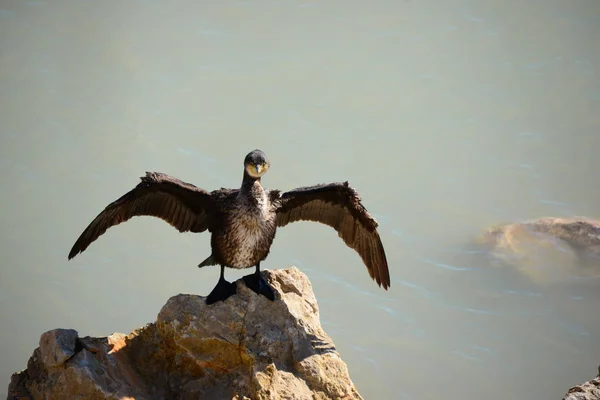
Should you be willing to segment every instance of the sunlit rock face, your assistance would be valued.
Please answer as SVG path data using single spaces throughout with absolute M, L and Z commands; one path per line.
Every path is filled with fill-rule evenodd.
M 264 272 L 265 277 L 278 293 L 277 299 L 273 302 L 247 289 L 241 280 L 237 281 L 237 294 L 222 302 L 207 306 L 204 297 L 180 294 L 169 299 L 158 314 L 157 321 L 126 335 L 118 333 L 103 338 L 79 337 L 75 330 L 59 329 L 44 333 L 25 370 L 13 375 L 9 388 L 9 399 L 153 399 L 361 399 L 349 376 L 347 368 L 331 340 L 321 327 L 317 303 L 309 279 L 296 268 Z
M 567 393 L 563 398 L 563 400 L 600 400 L 600 374 L 595 378 L 591 380 L 575 386 L 569 389 Z M 599 374 L 600 372 L 600 366 L 599 368 Z

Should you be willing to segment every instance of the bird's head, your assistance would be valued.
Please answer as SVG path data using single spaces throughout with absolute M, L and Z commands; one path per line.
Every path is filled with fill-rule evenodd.
M 256 149 L 249 153 L 245 158 L 244 163 L 244 167 L 247 174 L 251 177 L 255 179 L 259 178 L 269 169 L 270 163 L 263 151 Z

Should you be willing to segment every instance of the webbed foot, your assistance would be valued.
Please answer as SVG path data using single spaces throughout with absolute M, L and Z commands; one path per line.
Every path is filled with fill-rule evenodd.
M 224 301 L 228 298 L 236 293 L 236 285 L 227 281 L 224 279 L 220 279 L 217 284 L 211 292 L 206 299 L 206 304 L 209 305 L 219 301 Z
M 260 295 L 261 294 L 269 300 L 274 301 L 275 299 L 275 294 L 274 290 L 269 283 L 265 280 L 260 272 L 259 272 L 242 277 L 243 281 L 249 289 Z

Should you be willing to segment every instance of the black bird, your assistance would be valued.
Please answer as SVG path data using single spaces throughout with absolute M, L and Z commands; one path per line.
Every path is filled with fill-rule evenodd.
M 91 222 L 75 243 L 68 256 L 69 260 L 84 250 L 110 227 L 126 221 L 135 216 L 147 215 L 161 218 L 181 232 L 211 232 L 211 244 L 212 254 L 198 266 L 221 265 L 220 280 L 207 298 L 207 304 L 226 299 L 236 292 L 235 285 L 224 279 L 224 267 L 240 269 L 255 266 L 256 272 L 243 278 L 246 285 L 257 293 L 274 300 L 274 291 L 260 274 L 260 264 L 268 255 L 277 229 L 295 221 L 304 220 L 319 222 L 333 227 L 348 246 L 357 251 L 365 264 L 372 279 L 386 290 L 390 285 L 390 278 L 384 249 L 377 231 L 378 224 L 362 205 L 358 193 L 346 182 L 303 187 L 282 193 L 278 190 L 265 190 L 260 184 L 261 176 L 269 169 L 270 164 L 265 154 L 259 150 L 254 150 L 245 157 L 242 185 L 239 189 L 221 189 L 210 192 L 162 173 L 147 172 L 136 187 L 108 206 Z

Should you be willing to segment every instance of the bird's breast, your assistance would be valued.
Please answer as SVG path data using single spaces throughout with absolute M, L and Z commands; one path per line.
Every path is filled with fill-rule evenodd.
M 225 229 L 218 239 L 219 250 L 228 266 L 236 268 L 242 268 L 251 267 L 265 258 L 268 253 L 275 234 L 276 224 L 275 217 L 275 213 L 270 211 L 266 204 L 263 207 L 260 203 L 251 207 L 240 207 L 229 211 L 226 218 Z

